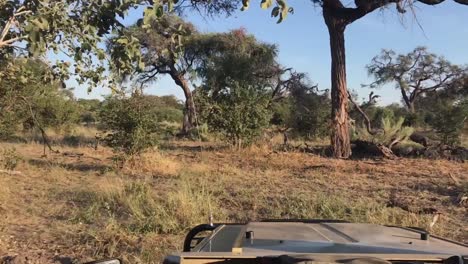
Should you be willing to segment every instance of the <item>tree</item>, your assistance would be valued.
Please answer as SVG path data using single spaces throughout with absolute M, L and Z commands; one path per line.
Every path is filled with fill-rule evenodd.
M 275 46 L 258 42 L 253 35 L 249 35 L 242 29 L 235 30 L 226 33 L 204 34 L 197 33 L 193 25 L 185 22 L 177 16 L 167 14 L 157 21 L 153 21 L 150 28 L 134 26 L 128 33 L 140 40 L 145 68 L 136 72 L 136 77 L 132 75 L 133 79 L 142 86 L 149 82 L 155 81 L 160 75 L 168 74 L 184 92 L 185 98 L 185 115 L 182 132 L 186 134 L 192 129 L 196 122 L 196 111 L 191 90 L 190 81 L 201 81 L 204 85 L 214 90 L 214 94 L 226 87 L 226 83 L 234 80 L 249 83 L 270 81 L 271 85 L 281 70 L 275 60 L 277 52 Z M 275 88 L 279 96 L 284 84 L 283 80 L 278 80 Z M 177 38 L 171 38 L 175 32 L 179 32 Z M 115 62 L 119 60 L 118 53 L 114 57 Z M 118 47 L 111 47 L 111 50 L 118 50 Z M 116 70 L 121 70 L 118 66 Z
M 222 12 L 231 13 L 235 6 L 230 0 L 203 0 L 191 1 L 187 5 L 186 1 L 166 0 L 157 1 L 151 0 L 108 0 L 104 1 L 88 0 L 53 1 L 31 0 L 0 0 L 0 61 L 19 52 L 29 56 L 38 56 L 50 51 L 67 55 L 76 63 L 72 66 L 79 83 L 88 82 L 92 87 L 106 80 L 104 72 L 107 60 L 105 51 L 101 45 L 109 35 L 119 32 L 126 27 L 119 21 L 125 18 L 129 10 L 140 7 L 144 9 L 142 16 L 144 22 L 159 18 L 165 13 L 178 9 L 191 8 L 211 14 Z M 120 50 L 125 56 L 126 60 L 121 60 L 120 64 L 130 69 L 133 61 L 141 61 L 138 42 L 134 39 L 121 38 L 121 42 L 126 42 L 126 48 Z M 66 80 L 69 76 L 70 64 L 63 61 L 54 62 L 57 73 L 61 73 Z M 112 80 L 107 80 L 109 85 L 113 85 Z
M 381 54 L 373 58 L 371 64 L 367 65 L 368 73 L 376 79 L 369 87 L 376 88 L 388 83 L 395 83 L 397 89 L 401 91 L 403 101 L 407 108 L 411 113 L 415 113 L 415 102 L 420 98 L 424 96 L 431 96 L 436 91 L 456 86 L 453 82 L 459 82 L 463 76 L 467 73 L 467 70 L 459 66 L 452 64 L 443 57 L 428 52 L 425 47 L 418 47 L 413 51 L 404 55 L 403 54 L 397 55 L 393 50 L 382 50 Z
M 453 86 L 443 89 L 437 91 L 428 96 L 423 96 L 416 101 L 415 106 L 418 111 L 418 114 L 424 123 L 434 129 L 441 142 L 448 145 L 455 145 L 460 143 L 460 137 L 467 122 L 468 114 L 468 86 L 466 86 L 468 79 L 462 77 L 462 80 L 452 83 Z
M 49 51 L 66 54 L 76 62 L 75 68 L 79 82 L 91 81 L 90 84 L 95 84 L 102 79 L 104 68 L 102 64 L 93 63 L 94 57 L 104 61 L 105 52 L 99 45 L 106 34 L 123 27 L 118 18 L 123 18 L 128 9 L 143 4 L 149 5 L 147 1 L 132 0 L 126 1 L 95 1 L 91 0 L 69 1 L 10 0 L 0 0 L 0 53 L 3 58 L 19 53 L 27 56 L 34 57 L 44 54 Z M 70 63 L 62 61 L 54 62 L 56 73 L 61 73 L 64 79 L 68 79 Z M 133 47 L 129 45 L 129 50 Z
M 339 0 L 311 0 L 321 7 L 325 23 L 327 26 L 330 38 L 331 60 L 331 82 L 332 114 L 331 141 L 334 156 L 338 158 L 348 158 L 351 154 L 351 149 L 349 129 L 349 119 L 347 111 L 348 107 L 348 95 L 346 79 L 345 31 L 347 26 L 378 9 L 383 8 L 392 4 L 396 5 L 398 12 L 405 13 L 407 7 L 411 7 L 417 0 L 354 0 L 354 7 L 349 7 Z M 279 17 L 279 22 L 283 21 L 286 16 L 291 10 L 288 6 L 285 0 L 276 0 L 277 4 L 272 11 L 272 16 Z M 445 0 L 418 0 L 418 2 L 429 5 L 434 5 L 439 4 Z M 262 0 L 261 4 L 262 8 L 269 8 L 273 5 L 273 0 Z M 468 5 L 468 0 L 453 0 L 460 4 Z M 243 3 L 243 9 L 248 8 L 250 1 L 246 0 Z
M 44 62 L 38 59 L 15 58 L 13 62 L 0 66 L 0 119 L 1 133 L 5 137 L 11 136 L 15 132 L 22 128 L 27 129 L 38 128 L 43 136 L 44 143 L 50 146 L 45 131 L 46 127 L 61 128 L 74 124 L 78 122 L 78 106 L 75 101 L 69 90 L 64 89 L 61 82 L 53 78 L 52 70 L 50 66 Z
M 200 55 L 190 47 L 193 35 L 197 34 L 193 25 L 184 21 L 180 18 L 174 15 L 165 15 L 159 19 L 150 21 L 148 27 L 136 25 L 123 34 L 138 39 L 141 48 L 142 58 L 144 66 L 141 70 L 137 71 L 136 77 L 131 73 L 128 74 L 142 87 L 146 84 L 154 81 L 162 75 L 169 75 L 175 83 L 183 90 L 185 98 L 185 108 L 183 124 L 181 133 L 185 135 L 196 125 L 196 111 L 189 81 L 194 73 L 194 69 L 200 62 Z M 121 37 L 116 37 L 115 41 L 111 45 L 110 49 L 113 53 L 112 56 L 117 65 L 116 69 L 118 72 L 121 68 L 119 64 L 120 47 L 125 48 L 126 43 L 118 43 Z
M 254 36 L 247 33 L 245 29 L 241 28 L 228 32 L 199 35 L 193 42 L 195 47 L 203 56 L 202 63 L 196 68 L 201 84 L 196 90 L 198 94 L 199 112 L 202 119 L 208 123 L 210 129 L 223 132 L 234 143 L 239 147 L 251 143 L 269 120 L 265 119 L 272 113 L 273 104 L 287 93 L 296 74 L 291 68 L 283 68 L 277 61 L 277 47 L 271 44 L 259 42 Z M 229 113 L 237 109 L 251 110 L 253 114 L 243 113 Z M 247 102 L 238 102 L 243 97 Z M 222 122 L 220 118 L 227 118 L 228 120 Z M 257 107 L 251 104 L 258 101 Z M 246 121 L 253 122 L 250 126 Z M 248 94 L 253 98 L 247 98 Z M 202 102 L 201 97 L 206 100 Z
M 468 115 L 468 97 L 463 100 L 441 107 L 441 104 L 437 105 L 437 111 L 435 111 L 431 124 L 435 129 L 442 143 L 454 146 L 460 144 L 461 136 L 464 128 L 467 123 Z
M 282 79 L 286 73 L 292 72 L 292 69 L 282 69 L 277 60 L 277 46 L 259 41 L 254 36 L 247 33 L 245 29 L 241 28 L 225 33 L 218 33 L 201 35 L 193 40 L 193 46 L 198 52 L 203 54 L 202 62 L 197 69 L 198 74 L 202 82 L 203 86 L 209 87 L 215 95 L 230 86 L 233 81 L 258 85 L 269 91 L 272 97 L 279 97 L 289 82 Z
M 329 136 L 329 129 L 330 113 L 328 110 L 331 104 L 330 97 L 328 90 L 320 91 L 316 85 L 312 85 L 305 74 L 295 73 L 289 80 L 286 97 L 274 104 L 280 106 L 278 115 L 286 129 L 291 129 L 297 135 L 310 138 L 321 138 Z M 285 107 L 283 106 L 286 101 L 286 109 L 281 109 Z

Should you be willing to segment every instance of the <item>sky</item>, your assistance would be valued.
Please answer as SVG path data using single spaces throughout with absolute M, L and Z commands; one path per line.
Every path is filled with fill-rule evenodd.
M 429 51 L 444 56 L 453 63 L 460 64 L 468 64 L 468 7 L 457 4 L 453 0 L 448 0 L 436 6 L 428 6 L 419 3 L 415 7 L 415 16 L 410 10 L 403 16 L 397 13 L 394 4 L 384 10 L 376 11 L 348 26 L 346 33 L 347 68 L 348 88 L 356 91 L 361 99 L 367 96 L 371 91 L 367 88 L 362 88 L 360 84 L 368 84 L 373 80 L 368 77 L 365 67 L 382 49 L 392 49 L 399 53 L 408 53 L 419 45 L 428 47 Z M 222 16 L 213 18 L 206 18 L 194 12 L 189 12 L 183 17 L 192 23 L 202 32 L 222 32 L 242 27 L 261 41 L 276 44 L 279 48 L 279 60 L 284 66 L 291 67 L 300 72 L 307 72 L 310 79 L 322 89 L 330 88 L 330 62 L 329 39 L 328 33 L 322 17 L 320 8 L 314 6 L 310 0 L 289 0 L 289 4 L 294 8 L 294 14 L 290 14 L 284 22 L 277 24 L 275 18 L 270 18 L 270 10 L 263 10 L 257 5 L 252 4 L 248 11 L 240 11 L 229 17 Z M 168 78 L 162 78 L 148 88 L 147 92 L 151 94 L 162 95 L 172 94 L 182 99 L 183 95 L 182 90 L 178 87 Z M 392 85 L 377 89 L 375 92 L 381 96 L 379 104 L 384 105 L 400 101 L 400 94 Z M 100 87 L 88 94 L 86 88 L 77 86 L 75 90 L 76 97 L 87 98 L 98 98 L 109 92 Z M 131 24 L 141 16 L 141 10 L 133 10 L 124 22 Z

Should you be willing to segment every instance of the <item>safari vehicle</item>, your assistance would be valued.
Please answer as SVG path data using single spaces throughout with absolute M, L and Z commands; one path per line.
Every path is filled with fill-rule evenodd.
M 168 256 L 164 260 L 164 264 L 197 264 L 206 263 L 249 264 L 253 263 L 274 264 L 307 263 L 392 264 L 419 264 L 432 263 L 455 264 L 468 264 L 468 245 L 431 235 L 427 232 L 418 228 L 408 228 L 370 224 L 352 223 L 333 220 L 267 220 L 259 222 L 252 222 L 245 224 L 203 224 L 192 229 L 185 238 L 183 252 Z M 110 260 L 106 262 L 94 262 L 98 264 L 120 264 L 119 260 Z

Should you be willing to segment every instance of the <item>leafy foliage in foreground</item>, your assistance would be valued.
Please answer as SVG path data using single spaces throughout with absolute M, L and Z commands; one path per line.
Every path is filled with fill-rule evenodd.
M 78 121 L 78 107 L 70 91 L 62 88 L 61 82 L 54 79 L 51 68 L 45 63 L 38 59 L 26 59 L 18 58 L 13 61 L 14 64 L 0 65 L 0 71 L 1 75 L 0 82 L 0 136 L 4 138 L 8 138 L 20 130 L 36 128 L 48 128 L 65 129 Z

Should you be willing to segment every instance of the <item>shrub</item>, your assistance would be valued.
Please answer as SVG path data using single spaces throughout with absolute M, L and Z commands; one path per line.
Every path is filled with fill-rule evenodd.
M 19 163 L 22 159 L 22 157 L 17 153 L 15 148 L 9 148 L 11 149 L 6 149 L 2 151 L 1 159 L 0 160 L 0 164 L 3 169 L 9 170 L 13 170 L 17 167 Z
M 139 154 L 144 150 L 157 144 L 158 121 L 154 112 L 151 108 L 151 102 L 138 95 L 134 95 L 129 98 L 108 98 L 104 104 L 100 113 L 100 120 L 108 133 L 105 138 L 105 142 L 116 151 L 122 152 L 129 155 Z
M 0 140 L 7 140 L 12 138 L 13 137 L 18 126 L 16 118 L 14 114 L 5 111 L 5 112 L 0 113 Z
M 442 143 L 450 145 L 459 145 L 461 141 L 461 135 L 467 120 L 468 114 L 468 100 L 465 100 L 455 105 L 449 106 L 443 109 L 436 113 L 431 123 L 435 130 Z
M 244 85 L 237 82 L 233 82 L 232 86 L 224 92 L 219 93 L 214 97 L 212 93 L 202 90 L 197 92 L 197 101 L 199 102 L 200 114 L 202 121 L 207 123 L 211 131 L 220 133 L 223 136 L 231 143 L 238 148 L 244 147 L 252 144 L 261 133 L 263 129 L 267 127 L 271 118 L 271 114 L 268 108 L 269 102 L 269 95 L 254 85 Z
M 399 142 L 405 140 L 412 134 L 414 130 L 412 127 L 404 126 L 405 119 L 401 117 L 396 120 L 386 117 L 387 118 L 382 118 L 380 128 L 376 130 L 377 134 L 373 135 L 368 132 L 367 129 L 361 126 L 356 127 L 353 134 L 354 139 L 366 141 L 384 145 L 388 147 L 392 147 L 395 142 Z
M 300 136 L 316 139 L 319 138 L 323 138 L 329 135 L 329 126 L 331 101 L 329 97 L 328 93 L 319 93 L 313 88 L 302 86 L 293 89 L 291 93 L 292 98 L 290 109 L 290 116 L 287 122 L 287 127 L 293 128 L 296 133 Z
M 193 139 L 191 140 L 204 141 L 209 141 L 211 137 L 208 126 L 206 123 L 204 123 L 195 127 L 189 131 L 189 138 Z

